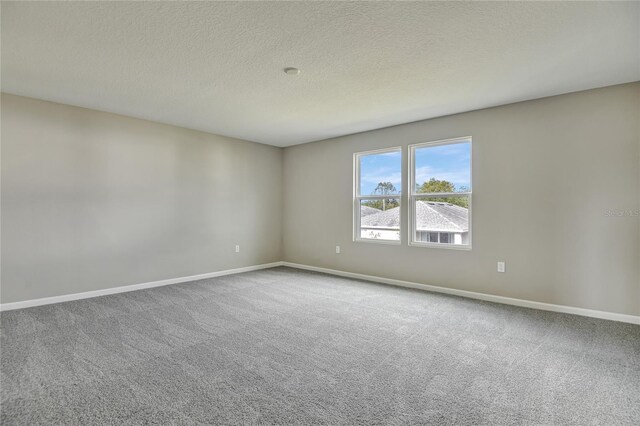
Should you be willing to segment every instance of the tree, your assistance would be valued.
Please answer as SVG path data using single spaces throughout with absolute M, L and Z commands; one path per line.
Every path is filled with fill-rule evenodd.
M 381 210 L 385 210 L 397 207 L 399 206 L 399 200 L 396 198 L 382 198 L 384 199 L 379 199 L 367 201 L 361 204 L 367 206 Z M 390 182 L 380 182 L 377 186 L 372 193 L 372 195 L 396 195 L 397 197 L 398 192 L 394 185 Z
M 446 192 L 450 193 L 455 192 L 455 185 L 449 181 L 443 180 L 438 180 L 432 177 L 429 181 L 425 182 L 421 185 L 417 185 L 417 193 L 437 193 Z
M 425 182 L 421 185 L 417 185 L 416 192 L 421 193 L 446 193 L 465 192 L 469 189 L 463 186 L 457 190 L 454 184 L 445 180 L 438 180 L 432 177 L 429 181 Z M 461 207 L 468 208 L 468 197 L 437 197 L 435 198 L 430 198 L 429 201 L 444 202 L 460 206 Z
M 382 195 L 397 194 L 397 191 L 394 185 L 390 182 L 380 182 L 374 190 L 372 194 L 373 195 Z

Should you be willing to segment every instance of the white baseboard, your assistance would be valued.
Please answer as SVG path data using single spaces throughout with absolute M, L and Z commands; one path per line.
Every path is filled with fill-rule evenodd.
M 493 302 L 523 307 L 570 314 L 629 323 L 634 324 L 640 324 L 640 316 L 630 315 L 575 307 L 545 303 L 468 291 L 424 284 L 387 278 L 343 271 L 306 265 L 287 262 L 282 262 L 283 266 L 335 275 L 404 287 L 419 289 Z
M 272 262 L 274 263 L 263 264 L 196 275 L 131 285 L 122 286 L 85 292 L 21 301 L 1 304 L 0 305 L 0 311 L 5 311 L 58 303 L 120 293 L 174 284 L 187 282 L 222 276 L 282 266 L 283 262 Z
M 63 302 L 108 295 L 198 280 L 264 269 L 282 266 L 311 271 L 393 285 L 453 295 L 492 302 L 537 309 L 616 321 L 640 325 L 640 316 L 630 315 L 533 301 L 449 288 L 374 276 L 331 269 L 288 262 L 274 262 L 266 264 L 257 265 L 190 276 L 91 291 L 8 303 L 0 304 L 0 311 L 6 311 Z

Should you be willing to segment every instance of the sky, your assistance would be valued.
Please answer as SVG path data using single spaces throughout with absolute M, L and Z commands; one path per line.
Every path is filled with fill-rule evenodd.
M 457 189 L 463 186 L 470 188 L 470 142 L 427 147 L 416 149 L 416 183 L 420 185 L 432 178 L 440 180 L 446 180 L 453 183 Z M 361 188 L 360 195 L 367 195 L 372 193 L 380 182 L 391 182 L 401 192 L 401 151 L 388 153 L 374 154 L 360 157 Z

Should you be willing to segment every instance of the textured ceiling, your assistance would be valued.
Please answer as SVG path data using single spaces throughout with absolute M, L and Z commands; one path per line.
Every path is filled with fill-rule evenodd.
M 279 146 L 285 146 L 474 109 L 608 85 L 640 80 L 640 3 L 570 2 L 537 3 L 381 2 L 281 2 L 273 3 L 235 2 L 213 3 L 83 2 L 2 2 L 2 90 L 10 93 L 102 110 Z M 303 70 L 297 77 L 284 74 L 282 69 L 291 65 Z

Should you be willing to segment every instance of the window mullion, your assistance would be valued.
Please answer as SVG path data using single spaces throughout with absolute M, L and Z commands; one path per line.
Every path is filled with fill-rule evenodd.
M 361 195 L 354 197 L 358 200 L 364 200 L 385 199 L 398 199 L 398 200 L 402 198 L 402 194 L 390 194 L 388 195 L 367 195 L 369 196 L 363 195 Z
M 435 192 L 437 193 L 412 193 L 411 196 L 417 198 L 428 198 L 439 197 L 443 198 L 448 197 L 452 197 L 465 196 L 467 197 L 472 195 L 472 192 L 463 192 L 443 193 L 439 193 Z

